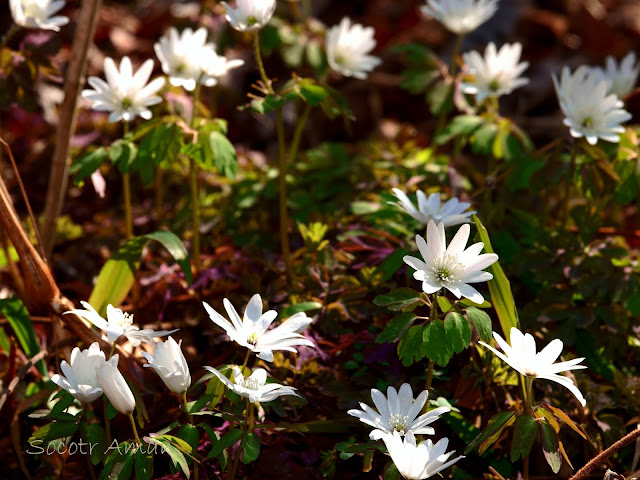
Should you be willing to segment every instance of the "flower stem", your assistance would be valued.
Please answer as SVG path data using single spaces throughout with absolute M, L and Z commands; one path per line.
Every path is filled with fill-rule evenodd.
M 198 167 L 194 158 L 190 157 L 189 162 L 189 170 L 191 199 L 193 239 L 192 242 L 194 266 L 197 274 L 201 270 L 200 249 L 200 209 L 199 196 Z M 201 85 L 200 78 L 196 85 L 193 97 L 193 106 L 191 120 L 191 128 L 195 131 L 198 104 L 200 96 Z M 194 134 L 194 143 L 197 138 Z
M 288 234 L 287 188 L 286 182 L 287 166 L 287 156 L 285 142 L 284 122 L 281 107 L 278 107 L 275 111 L 278 142 L 279 198 L 280 236 L 281 249 L 284 261 L 287 279 L 290 280 L 291 276 L 291 267 L 290 248 Z M 254 47 L 256 59 L 261 78 L 269 95 L 275 95 L 271 82 L 267 76 L 261 56 L 259 33 L 255 31 L 254 36 Z
M 10 39 L 18 32 L 20 27 L 15 23 L 12 23 L 5 35 L 3 36 L 1 41 L 0 42 L 0 51 L 6 47 Z
M 133 416 L 133 414 L 129 414 L 128 416 L 131 424 L 134 435 L 135 440 L 137 445 L 142 445 L 142 443 L 139 438 L 137 430 Z
M 312 108 L 312 106 L 308 103 L 307 103 L 302 113 L 299 117 L 297 123 L 292 139 L 290 146 L 288 157 L 288 161 L 294 162 L 296 158 L 299 148 L 301 138 Z
M 529 456 L 528 454 L 525 458 L 524 456 L 523 467 L 523 480 L 529 480 Z
M 574 142 L 571 151 L 571 155 L 569 169 L 565 181 L 564 203 L 563 220 L 563 224 L 566 228 L 568 224 L 570 207 L 570 202 L 571 186 L 573 181 L 574 171 L 575 171 L 577 155 L 578 151 L 577 142 Z
M 116 341 L 115 340 L 112 344 L 112 347 L 111 347 L 109 355 L 107 360 L 108 360 L 112 357 L 115 352 L 116 348 Z
M 241 369 L 244 376 L 244 368 L 247 366 L 251 351 L 251 350 L 248 349 Z
M 454 78 L 457 70 L 457 63 L 456 61 L 461 49 L 464 38 L 464 34 L 459 34 L 456 38 L 453 52 L 449 68 L 450 76 Z
M 189 411 L 189 408 L 186 393 L 185 391 L 182 396 L 183 403 L 185 411 L 186 414 L 190 423 L 193 424 L 193 420 L 192 416 Z
M 106 397 L 103 396 L 103 411 L 105 427 L 105 432 L 106 442 L 110 445 L 112 441 L 110 421 L 108 415 L 108 406 L 107 402 Z
M 127 241 L 133 237 L 132 208 L 131 199 L 130 176 L 129 172 L 122 172 L 123 199 L 124 201 L 125 219 L 126 237 Z M 129 131 L 129 123 L 125 121 L 124 126 L 123 139 L 126 137 Z

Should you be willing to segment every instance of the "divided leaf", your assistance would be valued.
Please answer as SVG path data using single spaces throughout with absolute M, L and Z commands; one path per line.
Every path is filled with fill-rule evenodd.
M 512 444 L 510 456 L 511 462 L 515 462 L 517 460 L 528 456 L 539 433 L 538 421 L 530 414 L 524 413 L 517 418 L 514 424 L 514 430 L 512 438 Z
M 453 354 L 454 350 L 452 345 L 449 341 L 445 331 L 445 327 L 444 322 L 438 320 L 431 322 L 424 327 L 423 336 L 423 355 L 431 360 L 435 361 L 438 365 L 443 366 L 447 365 Z
M 460 353 L 469 346 L 471 339 L 471 329 L 468 321 L 461 315 L 455 312 L 451 312 L 445 317 L 444 324 L 444 328 L 446 341 L 453 349 L 454 353 Z

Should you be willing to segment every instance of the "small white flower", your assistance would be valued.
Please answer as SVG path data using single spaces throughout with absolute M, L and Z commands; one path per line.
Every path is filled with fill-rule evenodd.
M 273 361 L 273 350 L 285 350 L 293 352 L 298 352 L 293 346 L 304 345 L 314 347 L 313 343 L 300 334 L 312 321 L 304 312 L 296 313 L 278 326 L 266 331 L 278 314 L 273 309 L 263 313 L 262 299 L 259 294 L 255 294 L 250 300 L 245 310 L 243 320 L 228 299 L 223 299 L 223 304 L 229 316 L 231 323 L 223 317 L 205 302 L 203 304 L 212 321 L 217 325 L 225 330 L 230 339 L 256 353 L 258 358 L 269 362 Z
M 145 352 L 141 353 L 149 363 L 143 366 L 154 368 L 165 384 L 171 391 L 181 395 L 185 393 L 191 384 L 191 378 L 188 365 L 181 349 L 181 339 L 179 344 L 170 336 L 166 341 L 159 341 L 154 346 L 154 353 L 152 354 Z
M 225 56 L 219 55 L 214 51 L 208 51 L 203 54 L 201 66 L 206 79 L 210 79 L 208 85 L 215 85 L 218 79 L 228 74 L 230 70 L 244 65 L 244 61 L 240 59 L 236 59 L 228 60 Z
M 257 402 L 262 403 L 271 401 L 283 395 L 291 395 L 301 397 L 296 392 L 295 387 L 285 386 L 275 383 L 266 384 L 267 376 L 267 372 L 261 368 L 256 369 L 249 377 L 244 377 L 241 369 L 237 366 L 232 367 L 232 380 L 230 380 L 224 375 L 214 368 L 206 366 L 204 368 L 218 377 L 226 386 L 237 394 L 243 397 L 248 398 L 251 403 Z
M 162 76 L 147 84 L 153 69 L 153 61 L 150 59 L 144 62 L 134 75 L 131 60 L 126 55 L 121 61 L 119 70 L 112 59 L 107 57 L 104 61 L 104 70 L 106 82 L 98 77 L 92 76 L 88 78 L 88 82 L 93 89 L 82 90 L 82 97 L 87 99 L 93 103 L 92 108 L 98 111 L 110 111 L 109 122 L 116 122 L 122 119 L 128 122 L 139 116 L 147 120 L 151 118 L 153 113 L 147 107 L 160 103 L 163 99 L 155 94 L 164 86 L 165 80 Z
M 398 199 L 400 203 L 389 202 L 403 210 L 415 219 L 426 226 L 431 220 L 437 223 L 443 223 L 445 227 L 466 223 L 470 221 L 470 216 L 477 212 L 473 210 L 467 211 L 471 204 L 467 202 L 461 202 L 455 197 L 442 204 L 438 193 L 431 193 L 428 198 L 423 191 L 418 191 L 417 196 L 418 210 L 405 193 L 399 189 L 393 187 L 393 193 Z
M 540 352 L 536 354 L 536 346 L 534 337 L 528 333 L 523 335 L 521 331 L 512 326 L 510 333 L 510 345 L 497 333 L 493 331 L 493 337 L 501 348 L 504 354 L 482 341 L 478 342 L 488 348 L 500 358 L 517 371 L 526 376 L 554 381 L 570 390 L 584 407 L 587 402 L 571 378 L 557 374 L 564 371 L 588 368 L 583 365 L 577 365 L 585 359 L 579 358 L 554 364 L 562 352 L 563 342 L 558 339 L 554 339 Z
M 134 347 L 139 346 L 141 342 L 152 343 L 152 338 L 169 335 L 177 331 L 177 329 L 169 331 L 155 331 L 151 329 L 146 329 L 140 330 L 138 326 L 133 325 L 133 315 L 123 312 L 121 309 L 115 308 L 111 305 L 107 305 L 107 320 L 101 317 L 95 309 L 88 302 L 81 301 L 80 303 L 87 310 L 77 309 L 65 313 L 78 315 L 89 321 L 98 328 L 106 332 L 108 341 L 113 343 L 117 341 L 120 337 L 124 335 Z
M 161 37 L 154 47 L 156 54 L 161 63 L 163 72 L 169 76 L 169 81 L 173 86 L 182 87 L 189 91 L 193 91 L 198 81 L 207 86 L 215 86 L 216 80 L 211 77 L 201 78 L 203 71 L 202 65 L 204 57 L 211 53 L 215 54 L 215 47 L 213 43 L 207 43 L 207 30 L 203 27 L 194 32 L 191 28 L 187 28 L 180 33 L 172 26 L 166 36 Z
M 475 81 L 463 83 L 462 87 L 463 93 L 475 94 L 478 102 L 482 102 L 485 98 L 505 95 L 522 86 L 528 84 L 529 80 L 520 76 L 528 67 L 528 62 L 519 63 L 522 47 L 521 43 L 505 44 L 497 52 L 495 43 L 489 43 L 485 50 L 484 59 L 478 52 L 474 51 L 463 54 L 463 59 Z
M 262 28 L 268 23 L 276 9 L 276 0 L 236 0 L 236 9 L 232 8 L 227 2 L 220 2 L 226 7 L 226 18 L 234 29 L 241 31 L 254 31 Z
M 59 31 L 61 27 L 69 22 L 69 18 L 65 16 L 53 16 L 65 6 L 65 1 L 61 0 L 9 0 L 10 9 L 13 19 L 16 24 L 26 28 L 34 28 L 48 30 Z
M 493 16 L 497 9 L 498 4 L 498 0 L 427 0 L 427 5 L 421 7 L 422 12 L 426 15 L 434 17 L 444 25 L 448 30 L 459 35 L 464 35 L 474 30 Z
M 344 17 L 339 25 L 334 26 L 327 32 L 326 41 L 327 60 L 331 68 L 345 76 L 365 79 L 368 73 L 382 62 L 379 58 L 368 54 L 375 48 L 374 31 L 373 27 L 365 27 L 359 24 L 351 24 L 350 18 Z
M 59 366 L 65 376 L 54 374 L 50 379 L 57 385 L 67 391 L 82 403 L 91 403 L 102 395 L 103 391 L 99 384 L 96 373 L 97 369 L 101 367 L 106 361 L 104 352 L 101 351 L 97 342 L 93 342 L 88 349 L 81 350 L 76 346 L 71 353 L 70 362 L 70 366 L 64 359 Z
M 429 396 L 429 392 L 425 389 L 414 402 L 411 386 L 405 382 L 400 388 L 399 393 L 394 387 L 388 386 L 386 398 L 383 393 L 376 389 L 371 389 L 371 397 L 378 411 L 361 402 L 360 403 L 362 410 L 352 409 L 346 413 L 358 418 L 364 423 L 375 428 L 370 434 L 370 439 L 375 440 L 380 439 L 386 434 L 397 432 L 401 435 L 405 435 L 411 432 L 415 434 L 435 434 L 434 429 L 426 426 L 437 420 L 439 416 L 450 411 L 449 407 L 440 407 L 430 411 L 418 417 Z
M 601 78 L 607 81 L 608 87 L 608 93 L 612 93 L 622 99 L 628 95 L 634 88 L 640 72 L 640 64 L 636 64 L 636 57 L 635 52 L 630 52 L 622 59 L 619 66 L 614 57 L 610 56 L 606 57 L 606 70 L 598 66 L 592 69 L 599 74 Z
M 408 480 L 422 480 L 430 477 L 452 465 L 465 457 L 459 456 L 452 460 L 448 460 L 455 451 L 446 452 L 448 445 L 448 438 L 443 438 L 434 445 L 430 439 L 417 445 L 413 433 L 409 432 L 403 439 L 397 431 L 390 434 L 385 434 L 382 438 L 393 461 L 401 475 Z
M 403 261 L 416 270 L 413 275 L 416 280 L 422 281 L 423 292 L 430 294 L 437 292 L 443 287 L 453 293 L 457 298 L 464 297 L 476 303 L 482 303 L 485 299 L 476 289 L 468 284 L 487 281 L 493 278 L 492 273 L 481 271 L 498 260 L 498 256 L 493 253 L 479 255 L 484 246 L 482 242 L 475 243 L 464 250 L 470 234 L 470 228 L 468 224 L 462 225 L 447 248 L 444 226 L 443 222 L 437 225 L 431 220 L 427 226 L 427 242 L 420 235 L 416 235 L 416 243 L 424 261 L 418 258 L 410 256 L 405 256 Z
M 619 134 L 624 132 L 624 128 L 620 125 L 631 118 L 630 114 L 623 109 L 623 104 L 615 94 L 607 94 L 608 86 L 607 81 L 601 78 L 600 74 L 585 66 L 581 66 L 572 75 L 568 67 L 564 67 L 559 82 L 554 74 L 552 77 L 561 108 L 566 117 L 563 121 L 564 125 L 569 127 L 571 135 L 576 138 L 584 137 L 591 145 L 595 145 L 599 139 L 615 143 L 619 142 Z
M 119 356 L 115 354 L 97 370 L 97 376 L 99 384 L 112 405 L 122 414 L 129 415 L 135 410 L 135 399 L 131 390 L 123 376 L 117 368 Z

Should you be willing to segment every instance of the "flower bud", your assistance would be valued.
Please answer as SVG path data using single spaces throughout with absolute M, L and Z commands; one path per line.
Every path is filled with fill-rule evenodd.
M 113 406 L 122 414 L 129 415 L 134 411 L 135 405 L 135 400 L 132 392 L 122 375 L 117 368 L 118 360 L 118 355 L 116 354 L 107 362 L 100 367 L 97 372 L 98 381 L 102 389 Z
M 191 384 L 191 378 L 188 365 L 181 350 L 181 340 L 179 344 L 170 336 L 167 341 L 160 341 L 155 344 L 154 353 L 152 354 L 145 352 L 141 353 L 149 363 L 143 366 L 154 368 L 167 387 L 173 392 L 181 395 L 185 393 Z

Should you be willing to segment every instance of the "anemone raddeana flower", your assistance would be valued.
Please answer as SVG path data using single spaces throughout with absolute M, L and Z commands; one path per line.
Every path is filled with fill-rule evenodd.
M 104 352 L 102 352 L 97 342 L 93 342 L 88 349 L 81 350 L 76 346 L 72 351 L 70 359 L 70 364 L 63 360 L 60 365 L 61 370 L 64 375 L 55 374 L 50 378 L 54 383 L 68 392 L 82 403 L 91 403 L 102 395 L 103 391 L 99 384 L 96 372 L 106 361 Z
M 401 475 L 408 480 L 420 480 L 428 478 L 442 471 L 465 457 L 461 456 L 448 460 L 456 451 L 446 452 L 448 445 L 448 438 L 442 438 L 435 445 L 429 439 L 416 445 L 415 435 L 411 431 L 402 438 L 398 431 L 381 436 L 393 461 Z
M 276 0 L 236 0 L 236 8 L 232 8 L 227 2 L 220 2 L 225 6 L 226 12 L 225 16 L 233 28 L 239 31 L 254 31 L 263 28 L 269 21 L 275 12 L 276 6 Z
M 492 273 L 482 271 L 499 259 L 495 253 L 479 254 L 485 245 L 481 242 L 474 244 L 465 249 L 470 233 L 470 226 L 466 224 L 462 225 L 447 247 L 444 226 L 443 222 L 437 225 L 431 220 L 427 226 L 427 240 L 416 234 L 416 242 L 423 259 L 407 256 L 403 257 L 404 262 L 415 269 L 414 278 L 422 282 L 422 288 L 425 293 L 432 294 L 445 287 L 458 298 L 464 297 L 479 304 L 485 300 L 481 294 L 469 284 L 487 281 L 493 278 Z
M 96 373 L 100 386 L 111 403 L 116 410 L 125 415 L 129 415 L 135 410 L 135 398 L 129 386 L 121 373 L 118 369 L 118 362 L 119 356 L 115 353 L 110 360 L 105 362 L 98 368 Z
M 631 114 L 623 109 L 623 102 L 614 94 L 607 93 L 609 88 L 607 80 L 603 79 L 599 73 L 588 67 L 582 65 L 572 75 L 568 67 L 564 67 L 559 81 L 554 74 L 553 80 L 560 106 L 565 116 L 563 124 L 570 129 L 570 134 L 575 138 L 585 137 L 589 144 L 595 145 L 599 139 L 615 143 L 619 143 L 619 134 L 625 132 L 621 124 L 631 118 Z
M 273 351 L 282 350 L 297 352 L 294 346 L 304 345 L 314 347 L 312 342 L 300 334 L 313 321 L 303 312 L 296 313 L 276 327 L 267 330 L 278 314 L 273 310 L 269 310 L 263 313 L 263 306 L 260 294 L 254 294 L 248 303 L 242 319 L 227 298 L 223 299 L 223 304 L 231 321 L 229 322 L 204 301 L 203 304 L 212 321 L 217 325 L 225 330 L 230 339 L 256 353 L 257 357 L 268 362 L 273 361 Z
M 59 12 L 65 5 L 65 1 L 61 0 L 9 0 L 9 5 L 13 21 L 18 25 L 25 28 L 59 31 L 61 26 L 66 25 L 69 21 L 68 17 L 54 14 Z
M 450 31 L 459 35 L 464 35 L 474 30 L 493 16 L 497 9 L 498 4 L 498 0 L 427 0 L 427 5 L 421 7 L 423 14 L 433 17 L 445 26 Z
M 95 309 L 88 302 L 81 301 L 80 303 L 85 309 L 77 309 L 67 312 L 69 314 L 75 314 L 84 318 L 101 330 L 105 331 L 109 342 L 116 342 L 121 336 L 125 336 L 134 347 L 140 345 L 142 341 L 148 343 L 152 343 L 152 338 L 165 336 L 178 331 L 178 329 L 170 330 L 155 331 L 151 329 L 146 329 L 140 330 L 138 326 L 133 325 L 133 315 L 125 312 L 110 305 L 107 306 L 107 319 L 102 318 Z
M 352 409 L 346 413 L 360 419 L 364 423 L 374 428 L 370 433 L 370 439 L 375 440 L 382 438 L 386 434 L 397 432 L 401 435 L 407 435 L 410 431 L 414 434 L 435 434 L 434 428 L 426 426 L 437 420 L 439 416 L 450 411 L 449 407 L 439 407 L 424 414 L 419 415 L 429 396 L 429 392 L 425 390 L 414 400 L 412 388 L 408 383 L 404 383 L 397 392 L 393 386 L 388 386 L 386 398 L 383 393 L 376 389 L 371 389 L 371 397 L 378 411 L 365 404 L 360 402 L 362 410 Z
M 382 63 L 379 58 L 369 54 L 375 47 L 374 28 L 356 24 L 351 24 L 350 18 L 344 17 L 339 24 L 334 26 L 326 34 L 326 45 L 327 61 L 332 69 L 347 77 L 354 77 L 360 79 L 366 79 L 368 73 Z
M 267 372 L 261 368 L 254 370 L 248 378 L 244 376 L 239 366 L 232 366 L 232 375 L 231 380 L 213 367 L 205 366 L 204 368 L 215 375 L 219 379 L 230 389 L 237 394 L 243 397 L 248 398 L 251 403 L 262 403 L 269 402 L 281 396 L 287 395 L 300 396 L 294 387 L 285 386 L 275 383 L 266 383 L 267 379 Z
M 636 63 L 636 56 L 635 52 L 630 52 L 621 60 L 619 65 L 613 56 L 607 56 L 606 61 L 606 68 L 594 67 L 593 70 L 599 74 L 601 78 L 607 81 L 608 87 L 608 93 L 613 93 L 621 99 L 627 96 L 635 87 L 640 71 L 640 63 Z
M 207 79 L 211 79 L 213 85 L 217 84 L 219 78 L 226 76 L 230 70 L 237 68 L 244 65 L 244 61 L 240 59 L 228 59 L 224 56 L 218 54 L 214 51 L 207 51 L 202 58 L 202 70 Z
M 185 393 L 191 384 L 191 378 L 188 365 L 181 349 L 181 345 L 182 339 L 178 344 L 170 335 L 166 341 L 158 341 L 154 346 L 154 350 L 153 354 L 146 352 L 141 353 L 149 363 L 144 365 L 146 367 L 151 367 L 156 371 L 167 387 L 173 392 L 181 395 Z
M 144 62 L 134 74 L 131 60 L 126 56 L 120 61 L 120 68 L 116 67 L 114 60 L 108 57 L 104 59 L 104 70 L 106 81 L 94 76 L 89 77 L 87 81 L 93 89 L 82 90 L 82 97 L 92 102 L 92 108 L 97 111 L 110 111 L 109 122 L 113 123 L 122 119 L 128 122 L 139 116 L 146 120 L 151 118 L 152 114 L 148 107 L 160 103 L 163 99 L 155 94 L 164 86 L 165 80 L 162 76 L 147 83 L 152 72 L 154 63 L 151 59 Z
M 463 54 L 463 60 L 474 80 L 463 83 L 462 92 L 475 95 L 478 102 L 482 102 L 485 98 L 496 97 L 509 94 L 514 90 L 529 83 L 528 79 L 520 76 L 528 67 L 528 62 L 519 63 L 522 50 L 521 43 L 505 44 L 497 51 L 495 43 L 491 42 L 487 45 L 483 58 L 478 52 L 473 51 Z
M 160 61 L 163 72 L 168 75 L 170 84 L 177 87 L 181 86 L 189 91 L 193 91 L 199 81 L 204 86 L 213 86 L 216 82 L 215 78 L 203 74 L 203 58 L 215 52 L 215 47 L 213 43 L 207 43 L 207 29 L 203 27 L 194 31 L 189 27 L 178 33 L 177 28 L 171 27 L 166 36 L 161 37 L 154 45 L 155 52 Z
M 397 188 L 393 188 L 393 193 L 400 202 L 388 202 L 396 206 L 424 225 L 426 225 L 431 221 L 438 223 L 443 223 L 445 227 L 471 222 L 469 217 L 477 212 L 473 210 L 467 210 L 472 205 L 467 202 L 460 202 L 455 196 L 442 204 L 439 193 L 432 193 L 427 197 L 423 191 L 417 191 L 417 209 L 403 191 Z
M 482 341 L 478 342 L 488 348 L 501 359 L 521 374 L 530 377 L 551 380 L 570 390 L 582 405 L 586 406 L 586 401 L 580 391 L 571 379 L 565 376 L 559 375 L 560 372 L 588 368 L 578 364 L 584 360 L 583 357 L 557 363 L 554 363 L 562 352 L 563 342 L 558 339 L 553 339 L 541 352 L 536 353 L 536 346 L 534 337 L 530 333 L 524 334 L 513 326 L 510 332 L 510 345 L 497 333 L 493 331 L 493 337 L 504 352 L 500 352 Z

